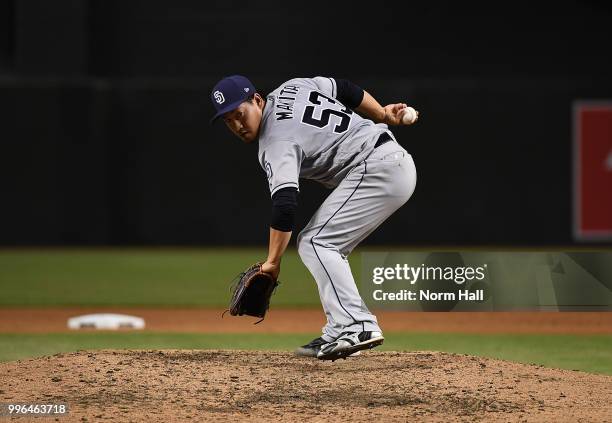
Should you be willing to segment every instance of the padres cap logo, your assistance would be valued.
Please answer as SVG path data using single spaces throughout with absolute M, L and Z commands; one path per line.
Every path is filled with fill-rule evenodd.
M 221 104 L 225 102 L 225 99 L 223 93 L 217 90 L 213 93 L 215 100 L 218 104 Z

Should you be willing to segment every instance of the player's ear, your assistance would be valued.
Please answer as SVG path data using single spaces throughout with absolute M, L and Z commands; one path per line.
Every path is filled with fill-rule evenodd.
M 255 93 L 254 96 L 255 104 L 261 107 L 262 107 L 264 103 L 264 99 L 263 98 L 259 93 Z

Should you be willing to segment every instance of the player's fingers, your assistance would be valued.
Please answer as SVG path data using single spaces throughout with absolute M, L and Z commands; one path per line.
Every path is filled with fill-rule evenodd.
M 385 107 L 389 110 L 389 116 L 388 114 L 389 119 L 387 123 L 394 124 L 392 125 L 397 125 L 401 124 L 401 120 L 402 116 L 405 112 L 404 110 L 405 108 L 403 103 L 398 103 L 394 104 L 391 104 Z

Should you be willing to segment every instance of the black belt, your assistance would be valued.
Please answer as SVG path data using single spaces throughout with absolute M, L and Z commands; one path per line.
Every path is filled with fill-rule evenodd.
M 385 132 L 381 134 L 375 144 L 374 149 L 388 142 L 393 140 L 393 138 L 386 132 Z

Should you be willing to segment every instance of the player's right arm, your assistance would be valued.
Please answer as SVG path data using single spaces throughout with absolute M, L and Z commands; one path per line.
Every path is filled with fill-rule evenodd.
M 401 125 L 403 112 L 407 105 L 403 103 L 396 103 L 383 106 L 369 93 L 350 81 L 345 79 L 321 77 L 315 77 L 312 80 L 323 93 L 331 96 L 337 99 L 343 104 L 356 111 L 361 115 L 377 123 L 384 123 L 390 125 Z
M 403 110 L 408 106 L 403 103 L 390 104 L 383 107 L 377 101 L 377 100 L 364 90 L 363 100 L 355 110 L 361 115 L 370 119 L 377 123 L 384 123 L 390 125 L 402 125 L 402 120 Z

